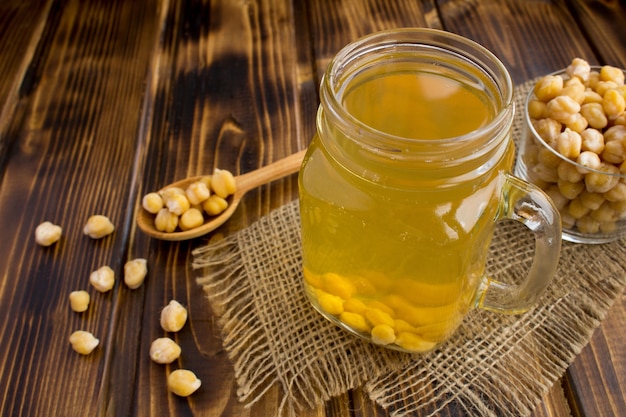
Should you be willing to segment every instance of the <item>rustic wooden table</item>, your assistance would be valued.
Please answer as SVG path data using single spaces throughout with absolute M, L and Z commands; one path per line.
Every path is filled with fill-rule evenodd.
M 0 317 L 0 416 L 60 416 L 133 415 L 272 416 L 280 399 L 275 391 L 249 410 L 237 401 L 235 380 L 207 301 L 195 282 L 191 251 L 206 242 L 206 237 L 178 244 L 150 239 L 135 227 L 135 212 L 141 195 L 176 179 L 209 172 L 216 166 L 242 174 L 306 147 L 314 132 L 318 81 L 329 60 L 346 43 L 370 32 L 395 27 L 428 27 L 448 30 L 480 42 L 503 60 L 516 83 L 564 67 L 577 55 L 594 63 L 626 67 L 626 4 L 616 0 L 495 1 L 451 0 L 337 0 L 157 1 L 3 0 L 0 7 Z M 622 296 L 577 359 L 536 409 L 533 416 L 626 416 L 626 301 Z M 190 322 L 176 337 L 183 348 L 185 366 L 196 371 L 203 383 L 202 389 L 186 400 L 167 393 L 166 367 L 151 362 L 147 354 L 152 340 L 163 335 L 158 323 L 160 308 L 174 297 L 189 308 Z M 142 288 L 132 291 L 120 283 L 108 294 L 92 292 L 92 307 L 82 315 L 71 312 L 67 302 L 70 291 L 86 287 L 90 271 L 107 263 L 120 275 L 125 261 L 137 257 L 148 258 L 149 276 Z M 248 193 L 233 219 L 214 233 L 229 235 L 297 196 L 295 175 Z M 358 389 L 328 402 L 310 416 L 387 416 Z M 104 213 L 116 224 L 115 234 L 97 242 L 84 236 L 81 229 L 89 214 Z M 67 336 L 77 328 L 86 328 L 99 336 L 102 344 L 91 356 L 81 357 L 71 350 Z M 65 233 L 60 243 L 45 249 L 34 244 L 34 228 L 45 219 L 62 225 Z

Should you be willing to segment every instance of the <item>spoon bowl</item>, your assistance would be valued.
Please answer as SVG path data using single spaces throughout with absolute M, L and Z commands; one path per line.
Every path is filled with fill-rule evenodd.
M 227 198 L 228 206 L 225 211 L 216 216 L 212 216 L 200 226 L 186 231 L 163 232 L 156 229 L 154 223 L 155 215 L 140 207 L 136 213 L 137 224 L 142 231 L 153 238 L 170 241 L 180 241 L 192 239 L 206 234 L 214 230 L 223 224 L 232 216 L 246 192 L 257 187 L 297 172 L 301 165 L 306 149 L 253 171 L 235 177 L 236 185 L 236 192 Z M 185 189 L 191 184 L 206 176 L 195 176 L 172 183 L 162 188 L 159 192 L 172 187 L 177 187 Z

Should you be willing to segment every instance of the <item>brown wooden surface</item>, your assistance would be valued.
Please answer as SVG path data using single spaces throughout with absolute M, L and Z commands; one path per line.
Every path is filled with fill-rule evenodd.
M 213 416 L 272 416 L 280 400 L 276 390 L 249 409 L 237 401 L 235 380 L 207 300 L 197 286 L 190 264 L 192 250 L 206 242 L 206 237 L 183 243 L 152 241 L 136 229 L 133 216 L 141 194 L 177 179 L 208 172 L 217 166 L 241 174 L 306 147 L 315 130 L 318 82 L 328 61 L 349 41 L 376 30 L 413 26 L 445 29 L 479 41 L 502 59 L 516 83 L 564 67 L 576 55 L 595 63 L 626 67 L 626 6 L 617 0 L 593 1 L 360 0 L 156 1 L 3 0 L 0 7 L 0 309 L 0 416 L 192 415 Z M 535 409 L 532 416 L 626 416 L 626 300 L 621 297 L 563 378 Z M 164 376 L 170 367 L 154 364 L 147 358 L 150 341 L 163 335 L 158 323 L 159 309 L 174 297 L 190 308 L 190 322 L 176 337 L 184 351 L 182 365 L 195 371 L 203 382 L 201 390 L 186 400 L 167 393 Z M 70 291 L 87 287 L 88 273 L 106 263 L 119 274 L 127 258 L 147 257 L 150 271 L 145 285 L 133 292 L 121 284 L 108 294 L 92 292 L 92 307 L 83 315 L 70 311 L 67 298 Z M 248 193 L 233 219 L 214 234 L 229 235 L 297 196 L 296 177 L 292 176 Z M 334 399 L 306 416 L 387 416 L 360 388 Z M 104 213 L 117 225 L 115 234 L 98 242 L 83 236 L 82 227 L 89 214 Z M 66 339 L 77 327 L 94 331 L 103 345 L 87 358 L 73 353 Z M 43 249 L 34 243 L 34 228 L 46 219 L 64 226 L 64 237 L 57 245 Z

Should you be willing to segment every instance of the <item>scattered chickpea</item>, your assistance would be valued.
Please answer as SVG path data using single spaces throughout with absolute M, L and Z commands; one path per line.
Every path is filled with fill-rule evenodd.
M 190 207 L 190 203 L 185 194 L 175 194 L 166 200 L 165 204 L 168 210 L 173 214 L 179 216 L 186 212 Z
M 176 342 L 171 339 L 166 337 L 156 339 L 151 343 L 150 352 L 150 358 L 155 362 L 161 364 L 167 364 L 171 363 L 180 357 L 181 352 L 181 348 Z
M 172 213 L 167 209 L 163 207 L 157 214 L 155 218 L 155 228 L 159 231 L 166 232 L 170 233 L 175 231 L 178 225 L 179 219 L 176 215 Z
M 83 230 L 84 234 L 94 239 L 99 239 L 111 234 L 115 229 L 115 227 L 108 217 L 101 215 L 94 215 L 89 217 L 85 226 Z
M 196 205 L 200 204 L 207 199 L 208 199 L 210 195 L 210 191 L 209 187 L 206 183 L 201 181 L 196 182 L 191 184 L 186 190 L 186 195 L 188 199 L 192 205 Z
M 225 198 L 232 194 L 236 191 L 236 182 L 233 175 L 228 170 L 215 169 L 213 174 L 211 178 L 211 186 L 214 192 L 220 197 Z
M 105 292 L 110 291 L 113 287 L 115 282 L 114 271 L 108 266 L 103 266 L 98 269 L 92 272 L 90 275 L 89 281 L 95 289 L 101 292 Z
M 37 226 L 35 233 L 35 237 L 36 243 L 42 246 L 50 246 L 60 240 L 62 233 L 62 228 L 48 221 L 45 221 Z
M 175 300 L 171 300 L 167 306 L 165 306 L 161 312 L 160 318 L 160 322 L 161 326 L 165 331 L 170 332 L 177 332 L 182 329 L 186 322 L 188 315 L 187 310 L 179 303 Z
M 228 206 L 228 202 L 223 198 L 217 195 L 211 195 L 203 204 L 203 208 L 206 213 L 210 216 L 214 216 L 219 214 L 223 212 Z
M 186 397 L 194 393 L 201 386 L 201 382 L 193 372 L 185 369 L 178 369 L 168 374 L 167 381 L 168 389 L 175 394 L 182 397 Z
M 87 310 L 90 302 L 90 296 L 88 292 L 83 290 L 77 291 L 72 291 L 69 296 L 70 304 L 72 310 L 76 312 L 83 312 Z
M 202 213 L 199 209 L 195 208 L 191 208 L 182 214 L 179 220 L 179 226 L 183 231 L 193 229 L 200 226 L 204 223 L 204 217 Z
M 169 199 L 176 195 L 186 195 L 184 190 L 182 188 L 178 187 L 170 187 L 166 189 L 159 192 L 164 202 L 165 205 Z
M 136 289 L 140 287 L 143 283 L 148 272 L 147 267 L 147 260 L 142 258 L 137 258 L 126 262 L 124 266 L 124 281 L 127 286 L 131 289 Z
M 95 338 L 93 334 L 87 331 L 81 330 L 73 332 L 70 336 L 69 341 L 73 349 L 80 354 L 85 355 L 89 355 L 99 344 L 99 339 Z
M 142 207 L 147 211 L 152 214 L 156 214 L 164 207 L 164 203 L 162 197 L 157 192 L 152 192 L 145 195 L 142 200 Z

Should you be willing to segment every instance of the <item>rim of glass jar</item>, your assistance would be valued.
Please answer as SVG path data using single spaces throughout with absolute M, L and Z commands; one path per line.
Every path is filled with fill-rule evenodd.
M 524 103 L 524 107 L 523 111 L 524 115 L 524 122 L 529 129 L 535 139 L 543 146 L 548 149 L 551 153 L 555 155 L 561 160 L 569 163 L 583 171 L 620 178 L 621 179 L 626 179 L 626 174 L 608 172 L 586 167 L 579 163 L 564 156 L 551 146 L 540 136 L 531 122 L 531 118 L 528 111 L 528 108 L 530 101 L 534 96 L 534 92 L 532 88 L 527 95 Z M 566 74 L 566 67 L 548 74 L 545 76 L 553 76 Z M 592 70 L 600 70 L 602 66 L 590 66 Z M 626 74 L 626 70 L 622 70 Z
M 490 51 L 478 43 L 462 36 L 438 29 L 422 28 L 402 28 L 376 32 L 360 38 L 344 46 L 330 62 L 322 78 L 320 96 L 324 109 L 335 116 L 333 123 L 343 125 L 343 129 L 354 129 L 355 125 L 360 133 L 366 132 L 382 140 L 377 143 L 427 146 L 434 145 L 433 149 L 454 145 L 472 144 L 478 139 L 488 137 L 487 144 L 501 135 L 494 134 L 488 135 L 490 131 L 500 132 L 503 124 L 512 125 L 514 111 L 515 109 L 513 84 L 510 74 L 502 62 Z M 407 45 L 412 44 L 440 48 L 477 67 L 489 80 L 495 92 L 500 95 L 501 105 L 494 117 L 485 125 L 463 135 L 440 139 L 411 138 L 392 134 L 376 129 L 361 121 L 346 110 L 337 97 L 337 91 L 332 82 L 351 63 L 358 60 L 361 55 L 376 50 L 382 50 L 398 44 Z M 379 147 L 371 147 L 375 152 L 379 153 L 383 150 Z M 348 63 L 338 64 L 349 58 Z M 372 46 L 364 50 L 368 45 Z M 361 146 L 366 144 L 359 142 Z

